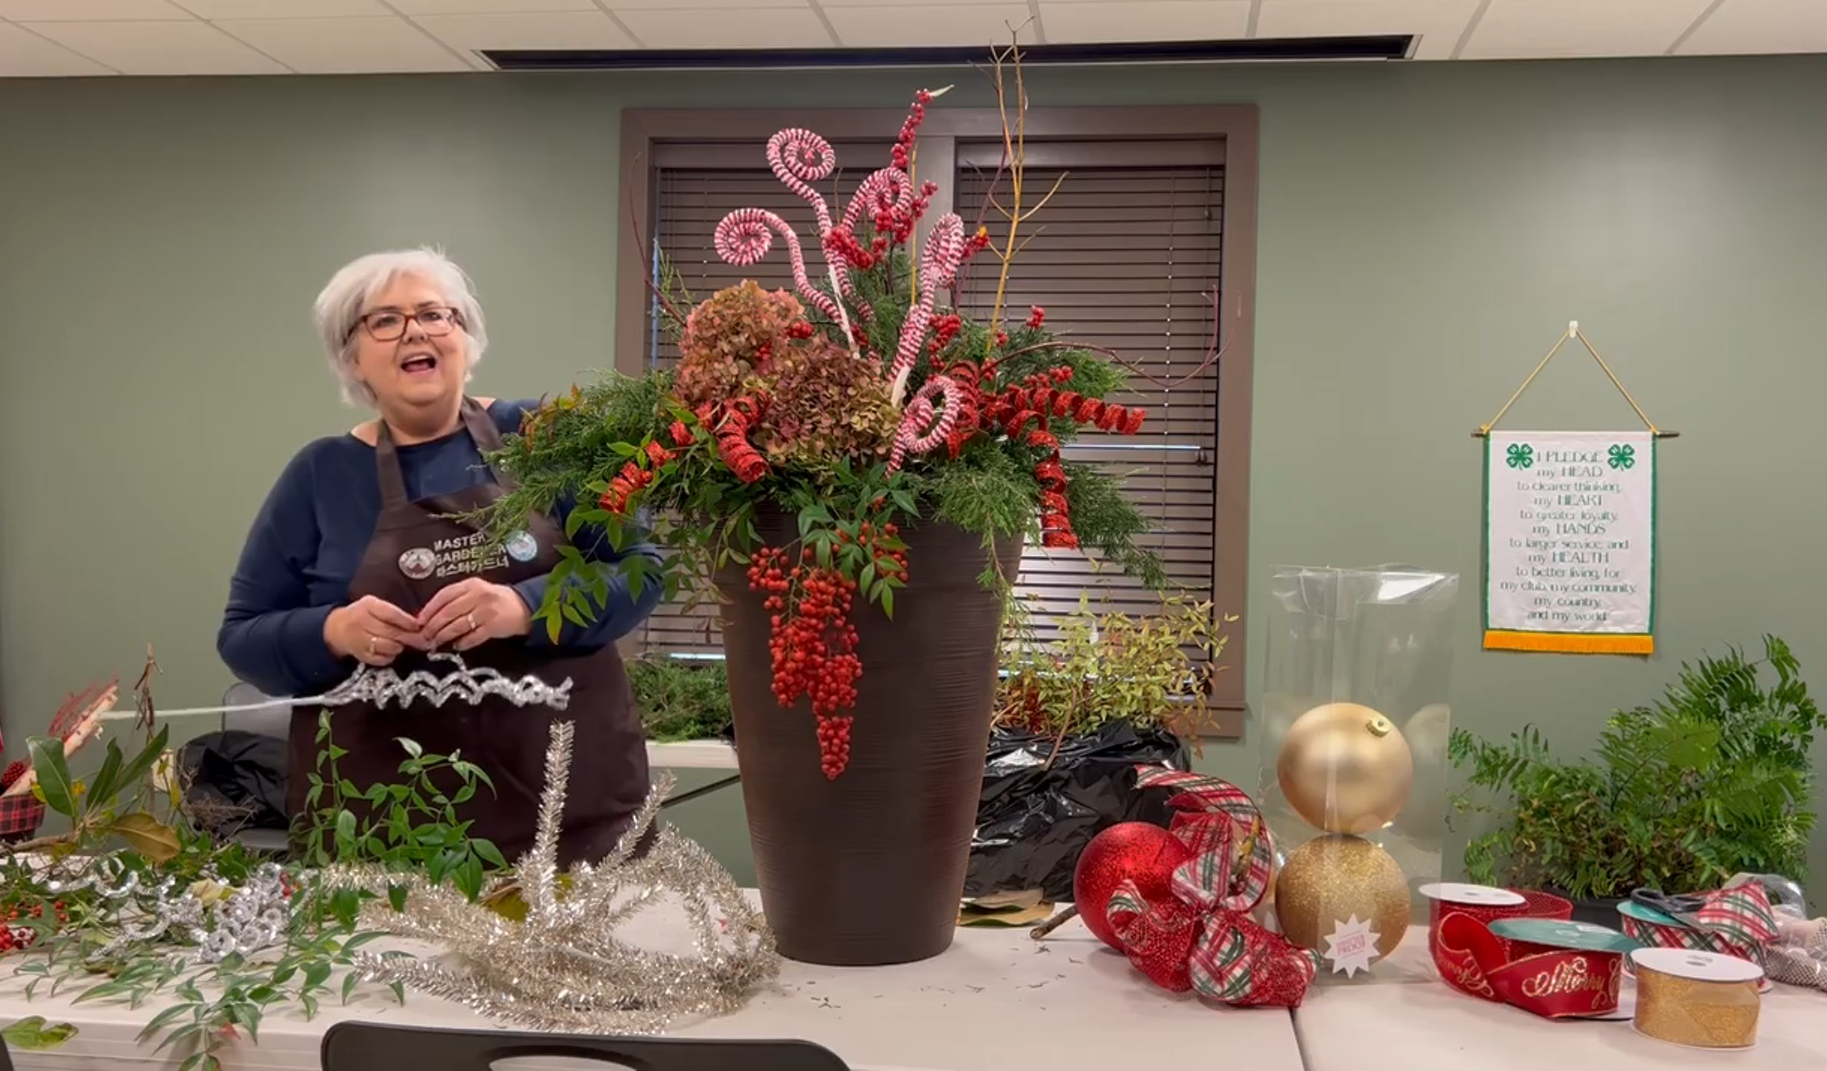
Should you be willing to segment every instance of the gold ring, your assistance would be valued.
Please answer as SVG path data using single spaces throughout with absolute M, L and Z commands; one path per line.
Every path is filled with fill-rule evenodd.
M 376 637 L 373 635 L 369 635 L 367 645 L 367 653 L 371 656 L 375 654 L 376 644 Z

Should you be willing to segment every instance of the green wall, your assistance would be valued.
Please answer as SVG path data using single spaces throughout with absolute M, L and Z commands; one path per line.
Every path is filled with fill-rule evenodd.
M 1464 574 L 1454 704 L 1457 724 L 1496 734 L 1536 721 L 1568 750 L 1589 744 L 1607 710 L 1650 698 L 1686 656 L 1772 631 L 1787 637 L 1827 693 L 1827 635 L 1814 568 L 1827 531 L 1821 444 L 1804 432 L 1827 397 L 1826 332 L 1827 59 L 1038 71 L 1030 84 L 1038 105 L 1258 102 L 1262 115 L 1259 287 L 1251 515 L 1252 612 L 1262 611 L 1267 565 L 1412 562 Z M 229 681 L 212 648 L 227 578 L 250 516 L 284 462 L 306 439 L 351 425 L 311 339 L 308 304 L 329 272 L 355 254 L 404 243 L 440 242 L 477 277 L 496 342 L 475 384 L 481 394 L 537 396 L 610 361 L 615 234 L 627 211 L 618 195 L 617 122 L 621 107 L 900 105 L 920 83 L 962 82 L 951 103 L 985 103 L 973 72 L 830 74 L 135 80 L 0 83 L 0 600 L 0 703 L 16 754 L 67 691 L 114 670 L 131 679 L 147 640 L 157 646 L 163 706 L 213 703 Z M 1577 318 L 1655 419 L 1684 433 L 1663 451 L 1661 635 L 1657 659 L 1496 656 L 1477 649 L 1479 454 L 1466 432 L 1493 412 L 1571 318 Z M 1584 355 L 1568 353 L 1518 406 L 1510 426 L 1627 426 L 1631 417 Z M 681 823 L 747 873 L 738 801 L 728 794 L 682 807 Z M 1254 744 L 1208 747 L 1207 766 L 1255 785 Z M 1815 840 L 1814 871 L 1827 875 L 1827 838 Z M 1262 636 L 1245 628 L 1253 667 L 1261 664 Z

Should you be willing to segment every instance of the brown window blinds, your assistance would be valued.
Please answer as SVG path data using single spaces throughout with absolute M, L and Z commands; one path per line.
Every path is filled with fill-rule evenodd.
M 1224 176 L 1220 141 L 1054 142 L 1030 146 L 1023 195 L 1030 207 L 1064 174 L 1060 189 L 1022 230 L 1030 239 L 1013 264 L 1005 296 L 1005 320 L 1020 322 L 1033 304 L 1047 308 L 1048 326 L 1086 343 L 1112 348 L 1131 366 L 1130 389 L 1112 400 L 1150 410 L 1143 433 L 1134 437 L 1087 435 L 1066 450 L 1066 459 L 1098 464 L 1123 476 L 1128 492 L 1159 529 L 1146 542 L 1163 555 L 1175 584 L 1197 598 L 1210 598 L 1213 587 L 1217 366 L 1205 364 L 1214 318 L 1211 291 L 1219 285 Z M 792 288 L 788 257 L 779 245 L 763 263 L 741 269 L 723 263 L 711 247 L 714 227 L 729 210 L 750 205 L 778 213 L 798 231 L 810 274 L 819 278 L 825 268 L 809 206 L 784 188 L 765 166 L 756 166 L 754 146 L 667 144 L 655 150 L 650 231 L 675 276 L 696 300 L 749 277 L 769 288 Z M 1144 614 L 1159 606 L 1155 596 L 1116 570 L 1078 551 L 1048 551 L 1035 547 L 1024 558 L 1020 589 L 1040 635 L 1048 635 L 1051 615 L 1072 610 L 1086 590 L 1099 608 Z M 720 651 L 714 604 L 663 606 L 648 622 L 643 639 L 647 651 L 708 654 Z M 1009 176 L 995 177 L 1001 146 L 959 143 L 952 206 L 972 226 L 994 179 L 998 204 L 1009 204 Z M 888 145 L 837 144 L 841 171 L 824 185 L 844 204 L 857 183 L 888 158 Z M 994 299 L 999 265 L 987 252 L 974 261 L 959 300 L 972 316 L 987 316 Z M 647 331 L 648 367 L 666 367 L 678 358 L 663 334 Z M 992 208 L 984 220 L 999 249 L 1007 227 Z
M 1030 145 L 1022 185 L 1023 210 L 1032 209 L 1058 184 L 1057 190 L 1020 229 L 1003 299 L 1005 322 L 1020 322 L 1034 305 L 1046 309 L 1046 325 L 1065 338 L 1112 349 L 1130 372 L 1128 388 L 1110 400 L 1148 409 L 1147 422 L 1136 437 L 1089 432 L 1063 450 L 1065 460 L 1097 464 L 1122 478 L 1127 493 L 1157 528 L 1142 541 L 1163 557 L 1174 585 L 1199 601 L 1213 598 L 1218 367 L 1207 362 L 1220 277 L 1224 185 L 1223 146 L 1217 142 L 1101 142 Z M 1093 609 L 1138 614 L 1159 612 L 1159 596 L 1089 552 L 1029 548 L 1017 591 L 1025 599 L 1037 636 L 1049 636 L 1053 616 L 1073 611 L 1087 592 Z M 1009 225 L 998 208 L 1013 208 L 1012 175 L 997 173 L 1002 146 L 960 144 L 954 206 L 969 224 L 981 211 L 995 249 L 1004 249 Z M 987 253 L 974 260 L 959 299 L 967 315 L 987 319 L 994 307 L 1000 263 Z

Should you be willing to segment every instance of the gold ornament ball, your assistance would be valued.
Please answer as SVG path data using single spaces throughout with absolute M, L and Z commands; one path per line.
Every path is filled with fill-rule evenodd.
M 1362 834 L 1381 828 L 1393 820 L 1409 799 L 1414 775 L 1413 758 L 1405 738 L 1393 723 L 1375 710 L 1359 704 L 1339 702 L 1315 707 L 1293 722 L 1278 753 L 1277 772 L 1281 792 L 1298 815 L 1312 826 L 1331 833 Z
M 1282 932 L 1297 945 L 1325 953 L 1327 936 L 1354 915 L 1377 933 L 1376 947 L 1380 957 L 1387 957 L 1403 939 L 1409 926 L 1411 907 L 1406 877 L 1394 859 L 1377 845 L 1356 836 L 1331 835 L 1311 839 L 1290 854 L 1275 886 L 1275 910 Z

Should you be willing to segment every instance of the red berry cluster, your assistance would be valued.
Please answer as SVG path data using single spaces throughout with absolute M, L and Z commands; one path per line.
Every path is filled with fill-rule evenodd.
M 834 225 L 824 238 L 823 246 L 828 257 L 840 259 L 855 270 L 867 271 L 875 267 L 879 256 L 886 251 L 889 240 L 885 237 L 877 237 L 870 248 L 863 246 L 849 227 L 841 223 Z M 882 214 L 879 210 L 877 215 L 880 219 Z
M 800 320 L 789 325 L 786 332 L 789 338 L 803 341 L 811 338 L 815 332 L 813 325 L 808 321 Z
M 934 315 L 931 321 L 932 336 L 929 340 L 928 345 L 932 365 L 936 369 L 940 366 L 939 355 L 959 333 L 962 327 L 962 319 L 956 312 Z
M 897 142 L 893 150 L 893 158 L 894 166 L 904 171 L 910 167 L 913 147 L 919 126 L 924 122 L 926 106 L 934 99 L 929 91 L 922 89 L 916 94 L 914 102 L 897 138 Z
M 1030 313 L 1025 323 L 1026 328 L 1033 330 L 1038 330 L 1043 326 L 1046 316 L 1046 310 L 1040 306 L 1031 306 Z
M 4 925 L 0 925 L 0 954 L 27 949 L 38 938 L 37 930 L 28 925 L 19 925 L 22 915 L 18 904 L 8 905 L 4 918 Z M 57 901 L 52 905 L 55 918 L 60 925 L 67 925 L 70 920 L 64 901 Z M 44 911 L 43 905 L 39 903 L 23 913 L 25 918 L 42 919 Z
M 809 696 L 816 719 L 822 771 L 830 781 L 842 774 L 849 760 L 852 716 L 838 712 L 854 708 L 862 665 L 855 653 L 857 635 L 851 616 L 856 583 L 832 570 L 813 566 L 811 548 L 805 548 L 799 563 L 788 566 L 788 555 L 778 548 L 763 548 L 753 559 L 747 574 L 752 591 L 767 593 L 763 608 L 770 612 L 773 689 L 778 704 L 789 708 Z

